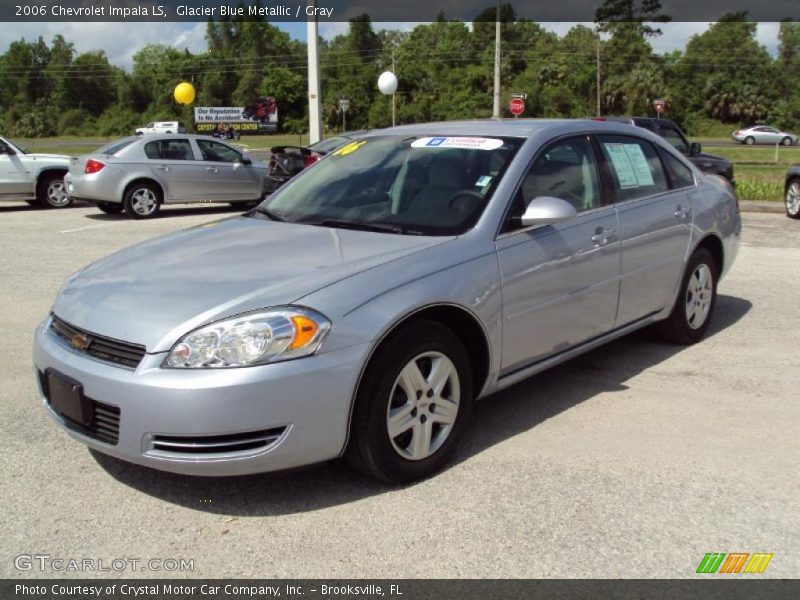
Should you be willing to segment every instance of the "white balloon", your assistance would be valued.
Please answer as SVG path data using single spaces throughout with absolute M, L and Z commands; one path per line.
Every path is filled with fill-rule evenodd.
M 382 94 L 389 95 L 394 94 L 398 86 L 398 80 L 394 73 L 387 71 L 381 74 L 378 80 L 378 87 Z

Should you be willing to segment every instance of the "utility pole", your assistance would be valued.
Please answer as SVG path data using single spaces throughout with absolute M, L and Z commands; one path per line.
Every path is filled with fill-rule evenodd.
M 601 63 L 600 52 L 601 46 L 599 32 L 596 47 L 596 116 L 601 117 Z
M 396 126 L 396 90 L 392 95 L 392 127 Z M 392 49 L 392 73 L 396 74 L 396 58 L 395 54 L 397 45 L 393 44 Z
M 316 10 L 314 16 L 309 16 L 307 22 L 308 79 L 309 119 L 309 144 L 313 144 L 321 140 L 321 110 L 319 68 L 318 37 L 318 27 Z M 316 7 L 316 0 L 308 0 L 308 6 Z
M 494 87 L 493 110 L 493 118 L 498 119 L 501 117 L 500 110 L 500 56 L 501 34 L 501 24 L 500 20 L 501 4 L 501 0 L 497 0 L 496 7 L 495 57 L 494 66 Z

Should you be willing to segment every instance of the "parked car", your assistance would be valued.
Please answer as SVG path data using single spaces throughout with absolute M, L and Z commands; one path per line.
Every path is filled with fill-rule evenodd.
M 63 178 L 69 167 L 70 157 L 61 155 L 30 153 L 20 146 L 13 143 L 5 137 L 0 136 L 0 200 L 22 200 L 32 205 L 50 208 L 63 208 L 71 205 L 71 200 L 65 192 Z
M 785 207 L 787 216 L 794 219 L 800 219 L 800 165 L 793 165 L 787 174 L 785 182 Z
M 670 342 L 689 344 L 702 340 L 714 315 L 718 281 L 729 271 L 739 248 L 741 220 L 733 187 L 720 177 L 704 175 L 666 142 L 647 131 L 612 122 L 521 120 L 415 124 L 372 133 L 329 154 L 247 214 L 157 238 L 111 255 L 72 275 L 56 297 L 51 313 L 35 330 L 34 361 L 41 400 L 49 416 L 73 437 L 100 452 L 157 469 L 199 475 L 231 475 L 285 469 L 345 456 L 354 466 L 381 480 L 408 483 L 441 470 L 466 432 L 472 402 L 629 332 L 655 323 Z
M 144 126 L 135 130 L 135 135 L 156 134 L 185 133 L 185 128 L 182 122 L 176 121 L 161 121 L 159 122 L 151 122 Z
M 677 150 L 702 171 L 724 177 L 734 183 L 734 167 L 731 161 L 721 156 L 702 152 L 701 144 L 697 142 L 690 143 L 681 128 L 673 121 L 668 119 L 645 117 L 618 117 L 613 116 L 604 118 L 613 121 L 623 122 L 646 129 L 665 139 Z
M 185 135 L 180 136 L 164 134 L 141 137 L 129 137 L 112 143 L 88 155 L 71 159 L 69 172 L 64 179 L 70 197 L 90 201 L 107 213 L 119 213 L 124 211 L 133 218 L 150 218 L 157 214 L 162 204 L 209 202 L 222 202 L 242 204 L 257 202 L 264 196 L 267 165 L 263 161 L 255 162 L 244 152 L 209 136 Z
M 798 143 L 798 135 L 767 126 L 758 125 L 742 129 L 737 130 L 732 133 L 732 138 L 737 141 L 747 145 L 760 144 L 769 144 L 773 145 L 780 144 L 785 146 L 789 146 Z
M 306 147 L 288 145 L 272 147 L 270 159 L 268 164 L 269 174 L 267 185 L 267 192 L 272 193 L 306 168 L 310 166 L 327 154 L 365 134 L 367 130 L 348 132 L 322 140 Z

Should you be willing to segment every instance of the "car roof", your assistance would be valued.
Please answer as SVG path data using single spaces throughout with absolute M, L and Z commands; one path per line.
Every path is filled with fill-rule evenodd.
M 379 130 L 371 130 L 364 137 L 371 137 L 383 135 L 436 136 L 491 136 L 529 138 L 540 133 L 554 135 L 591 131 L 593 132 L 626 133 L 636 132 L 639 136 L 650 132 L 620 121 L 595 121 L 590 118 L 578 119 L 519 119 L 498 119 L 451 121 L 406 125 Z

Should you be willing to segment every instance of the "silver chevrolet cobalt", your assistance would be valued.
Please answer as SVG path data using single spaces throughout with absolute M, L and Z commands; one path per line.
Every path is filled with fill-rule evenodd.
M 687 345 L 701 340 L 713 316 L 718 282 L 735 261 L 742 226 L 735 193 L 725 180 L 699 172 L 669 145 L 641 128 L 609 122 L 519 119 L 415 125 L 377 131 L 335 150 L 248 213 L 158 238 L 115 253 L 68 278 L 45 321 L 36 329 L 34 359 L 42 402 L 49 415 L 74 438 L 103 453 L 157 469 L 197 475 L 234 475 L 290 468 L 344 456 L 366 474 L 391 482 L 408 482 L 432 475 L 446 464 L 464 433 L 474 401 L 633 330 L 655 323 L 668 341 Z

